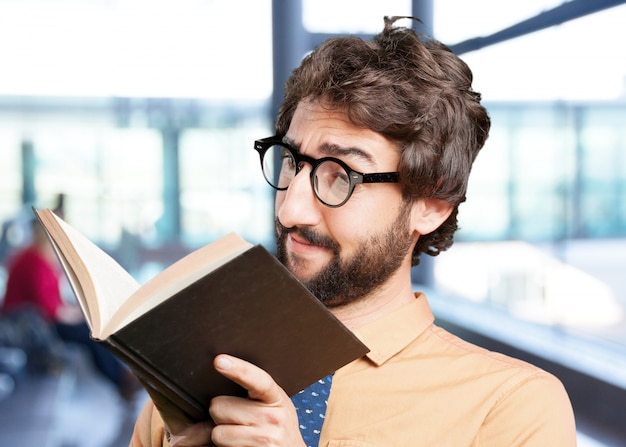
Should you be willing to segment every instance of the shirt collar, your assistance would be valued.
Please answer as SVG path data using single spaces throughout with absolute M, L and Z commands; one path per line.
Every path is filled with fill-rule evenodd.
M 416 299 L 411 303 L 373 322 L 361 327 L 354 331 L 357 336 L 371 351 L 366 355 L 378 367 L 399 352 L 420 335 L 434 322 L 434 317 L 425 295 L 416 292 Z

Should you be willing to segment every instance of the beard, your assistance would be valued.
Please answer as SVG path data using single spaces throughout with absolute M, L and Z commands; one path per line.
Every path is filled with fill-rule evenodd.
M 331 238 L 320 234 L 307 227 L 299 227 L 285 228 L 276 218 L 277 244 L 277 259 L 293 272 L 297 269 L 298 259 L 287 252 L 286 240 L 289 233 L 295 233 L 306 242 L 328 248 L 332 251 L 332 259 L 321 270 L 302 282 L 318 299 L 328 307 L 337 307 L 349 304 L 369 295 L 385 283 L 399 268 L 413 245 L 413 236 L 409 226 L 410 214 L 410 206 L 403 206 L 393 223 L 387 228 L 361 241 L 353 255 L 346 259 L 342 259 L 339 244 Z

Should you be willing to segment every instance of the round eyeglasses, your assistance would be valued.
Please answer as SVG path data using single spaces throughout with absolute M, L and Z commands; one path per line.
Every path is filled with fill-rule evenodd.
M 254 149 L 259 153 L 263 174 L 267 182 L 274 188 L 278 190 L 286 190 L 292 181 L 302 168 L 303 163 L 308 163 L 312 167 L 310 178 L 313 190 L 317 199 L 325 205 L 331 207 L 339 207 L 345 204 L 351 196 L 356 185 L 362 183 L 397 183 L 399 179 L 399 172 L 374 173 L 366 174 L 354 170 L 341 160 L 331 157 L 316 159 L 300 153 L 294 148 L 283 142 L 281 137 L 275 136 L 255 141 Z

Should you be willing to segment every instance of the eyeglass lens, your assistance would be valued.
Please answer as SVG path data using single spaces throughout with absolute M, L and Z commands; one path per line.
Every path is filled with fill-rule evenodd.
M 314 168 L 312 176 L 313 182 L 313 186 L 315 193 L 320 200 L 325 203 L 332 206 L 341 204 L 346 200 L 350 192 L 350 183 L 348 174 L 343 166 L 331 160 L 325 160 Z M 299 170 L 296 165 L 296 161 L 293 154 L 285 148 L 279 145 L 273 145 L 265 152 L 263 160 L 263 172 L 265 177 L 270 184 L 276 188 L 283 190 L 287 188 Z M 274 165 L 274 160 L 280 160 L 280 169 L 277 173 Z

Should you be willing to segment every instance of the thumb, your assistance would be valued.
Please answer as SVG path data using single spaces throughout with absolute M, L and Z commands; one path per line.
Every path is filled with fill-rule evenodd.
M 238 384 L 248 391 L 248 398 L 270 405 L 280 403 L 286 395 L 282 389 L 267 372 L 253 364 L 241 359 L 224 354 L 220 354 L 214 360 L 214 367 L 219 373 Z

